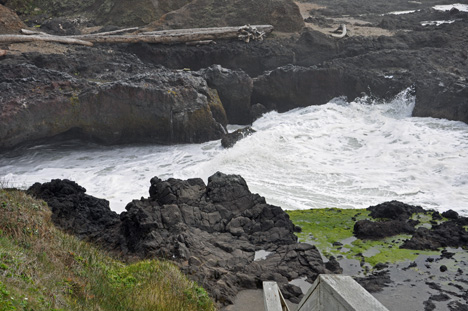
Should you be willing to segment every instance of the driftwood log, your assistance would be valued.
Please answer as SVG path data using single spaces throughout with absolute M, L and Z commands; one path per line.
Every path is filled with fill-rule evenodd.
M 253 40 L 263 40 L 264 36 L 273 30 L 273 26 L 269 25 L 254 25 L 256 26 L 244 25 L 246 26 L 234 27 L 200 28 L 190 29 L 166 30 L 162 31 L 144 32 L 139 34 L 117 35 L 123 32 L 137 31 L 137 27 L 108 32 L 82 35 L 68 36 L 55 36 L 42 32 L 25 29 L 21 31 L 26 35 L 0 35 L 0 42 L 6 43 L 19 42 L 38 41 L 57 42 L 69 44 L 79 44 L 91 46 L 95 43 L 136 43 L 140 42 L 170 44 L 193 42 L 200 44 L 214 40 L 237 38 L 246 42 Z
M 90 46 L 94 46 L 91 42 L 63 36 L 44 35 L 0 35 L 0 43 L 26 42 L 38 41 L 51 42 L 55 42 L 69 44 L 76 44 Z
M 344 38 L 347 34 L 347 29 L 345 24 L 340 24 L 340 25 L 334 32 L 333 30 L 333 34 L 331 34 L 332 37 L 337 38 Z

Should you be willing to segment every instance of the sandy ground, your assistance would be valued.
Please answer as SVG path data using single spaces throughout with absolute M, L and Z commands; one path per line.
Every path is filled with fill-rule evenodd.
M 334 27 L 322 27 L 318 25 L 311 23 L 306 22 L 306 27 L 321 32 L 325 34 L 329 34 L 333 31 L 337 29 L 340 24 L 346 24 L 348 31 L 349 36 L 392 36 L 393 32 L 382 28 L 369 26 L 370 24 L 369 22 L 348 17 L 333 17 L 335 18 L 328 18 L 333 21 Z M 327 7 L 314 3 L 306 3 L 298 1 L 295 1 L 304 19 L 312 16 L 310 13 L 311 10 L 317 10 L 322 9 Z

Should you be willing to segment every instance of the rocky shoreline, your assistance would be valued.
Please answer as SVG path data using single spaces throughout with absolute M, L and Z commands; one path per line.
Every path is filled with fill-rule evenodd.
M 84 188 L 69 180 L 53 180 L 49 183 L 35 184 L 29 189 L 28 193 L 47 202 L 53 213 L 52 219 L 57 226 L 83 239 L 94 242 L 126 259 L 156 257 L 175 261 L 185 273 L 207 289 L 220 305 L 231 304 L 239 290 L 261 288 L 263 280 L 273 280 L 278 282 L 286 298 L 298 302 L 303 293 L 298 287 L 288 282 L 302 276 L 314 281 L 318 274 L 335 272 L 333 266 L 324 264 L 318 251 L 314 246 L 298 242 L 294 232 L 301 229 L 293 225 L 288 216 L 280 207 L 267 204 L 264 198 L 250 192 L 241 176 L 217 173 L 209 178 L 207 186 L 201 179 L 178 180 L 174 179 L 163 181 L 156 177 L 151 180 L 150 197 L 132 201 L 126 207 L 126 211 L 119 215 L 110 210 L 108 201 L 87 195 Z
M 81 6 L 72 1 L 35 1 L 36 8 L 14 0 L 2 0 L 0 4 L 0 34 L 17 34 L 21 28 L 39 29 L 55 35 L 73 35 L 140 25 L 147 30 L 241 24 L 270 23 L 277 30 L 263 42 L 218 41 L 215 45 L 97 44 L 92 47 L 80 47 L 55 43 L 0 43 L 0 152 L 23 145 L 61 139 L 81 139 L 107 144 L 138 143 L 195 143 L 224 138 L 226 148 L 251 132 L 246 129 L 226 138 L 226 124 L 250 124 L 263 113 L 273 110 L 282 112 L 298 107 L 325 104 L 334 97 L 345 96 L 349 101 L 364 95 L 379 99 L 388 99 L 410 87 L 416 100 L 412 116 L 442 118 L 468 123 L 468 12 L 456 9 L 442 11 L 433 9 L 434 5 L 452 3 L 445 1 L 365 1 L 358 3 L 343 0 L 304 2 L 274 0 L 267 9 L 247 0 L 221 6 L 209 0 L 195 0 L 190 2 L 162 1 L 156 8 L 153 1 L 141 0 L 130 8 L 118 0 L 89 1 Z M 101 246 L 128 260 L 156 256 L 176 261 L 183 271 L 207 289 L 219 305 L 230 305 L 241 290 L 259 288 L 264 280 L 277 280 L 286 298 L 298 302 L 303 291 L 289 282 L 306 277 L 311 282 L 320 273 L 353 272 L 361 284 L 394 310 L 467 310 L 466 252 L 468 220 L 453 213 L 441 215 L 391 201 L 372 210 L 390 213 L 357 221 L 354 230 L 357 238 L 378 240 L 377 233 L 412 235 L 404 243 L 404 248 L 445 250 L 436 255 L 423 255 L 413 262 L 381 264 L 370 268 L 360 262 L 333 257 L 323 258 L 315 246 L 297 241 L 299 229 L 281 208 L 267 204 L 261 196 L 251 193 L 241 176 L 216 173 L 206 184 L 200 179 L 162 181 L 156 177 L 151 180 L 150 197 L 129 202 L 126 212 L 119 215 L 111 211 L 107 201 L 89 196 L 84 188 L 69 180 L 57 180 L 32 186 L 27 192 L 46 201 L 52 210 L 54 223 L 64 230 Z M 334 39 L 329 33 L 341 23 L 347 26 L 349 36 Z M 425 214 L 433 223 L 425 227 L 408 216 L 415 212 Z M 408 14 L 388 14 L 403 10 L 415 10 Z
M 243 178 L 237 175 L 226 175 L 218 172 L 210 177 L 207 185 L 200 179 L 177 180 L 172 178 L 164 181 L 156 177 L 152 178 L 148 197 L 131 201 L 120 215 L 110 210 L 108 201 L 87 195 L 85 189 L 70 180 L 56 180 L 31 186 L 27 193 L 47 202 L 52 211 L 52 220 L 60 228 L 82 239 L 95 243 L 125 260 L 141 259 L 150 257 L 165 258 L 178 264 L 182 271 L 205 288 L 220 306 L 233 304 L 238 293 L 245 290 L 261 289 L 262 281 L 273 280 L 279 284 L 284 296 L 296 304 L 304 294 L 299 285 L 308 286 L 320 273 L 343 273 L 354 276 L 358 282 L 391 310 L 463 310 L 468 302 L 466 275 L 468 256 L 466 251 L 468 218 L 451 211 L 440 213 L 394 201 L 368 207 L 369 218 L 359 220 L 354 217 L 353 240 L 381 241 L 383 246 L 423 251 L 413 262 L 402 259 L 369 265 L 364 254 L 356 254 L 360 261 L 350 255 L 325 258 L 313 244 L 298 242 L 296 234 L 303 230 L 292 223 L 288 214 L 279 207 L 267 204 L 264 198 L 250 192 Z M 400 246 L 388 242 L 387 237 L 397 240 L 401 233 L 411 234 Z M 338 250 L 352 246 L 335 241 L 328 246 Z M 423 250 L 434 250 L 430 254 Z

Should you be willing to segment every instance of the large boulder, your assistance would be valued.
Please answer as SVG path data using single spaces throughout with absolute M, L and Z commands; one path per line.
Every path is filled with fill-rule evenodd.
M 71 136 L 96 140 L 107 144 L 131 142 L 184 143 L 201 142 L 221 138 L 227 121 L 223 108 L 216 91 L 209 88 L 204 79 L 189 72 L 168 70 L 163 68 L 150 70 L 146 73 L 133 75 L 112 82 L 95 82 L 62 72 L 40 68 L 34 65 L 2 63 L 0 71 L 0 124 L 0 149 L 7 148 L 29 141 L 48 138 L 68 132 Z
M 238 1 L 230 0 L 225 1 L 213 0 L 194 0 L 179 9 L 165 15 L 158 21 L 150 25 L 150 28 L 159 29 L 176 29 L 206 27 L 237 26 L 241 26 L 247 24 L 270 24 L 274 26 L 276 31 L 289 32 L 294 32 L 299 30 L 304 26 L 304 22 L 297 5 L 291 0 L 274 0 L 265 2 L 261 2 L 253 0 L 242 0 Z
M 237 175 L 226 175 L 218 172 L 209 178 L 207 186 L 201 179 L 178 180 L 174 179 L 162 180 L 156 177 L 151 180 L 150 197 L 130 202 L 118 220 L 109 209 L 107 201 L 90 197 L 84 194 L 84 189 L 72 182 L 66 180 L 34 185 L 28 192 L 46 201 L 52 209 L 54 222 L 68 231 L 113 250 L 124 256 L 145 258 L 160 257 L 175 261 L 188 275 L 210 291 L 211 295 L 221 304 L 230 304 L 239 290 L 261 288 L 262 281 L 271 280 L 278 282 L 284 295 L 297 303 L 302 294 L 300 289 L 290 284 L 291 280 L 306 276 L 311 283 L 319 274 L 330 272 L 325 266 L 317 249 L 311 245 L 298 242 L 294 232 L 298 230 L 280 207 L 267 204 L 264 198 L 250 192 L 244 179 Z

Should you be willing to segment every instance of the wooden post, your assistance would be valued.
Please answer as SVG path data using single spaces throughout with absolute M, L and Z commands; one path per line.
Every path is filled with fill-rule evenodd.
M 265 281 L 263 282 L 264 300 L 264 307 L 265 311 L 290 311 L 280 291 L 276 282 L 271 282 Z

